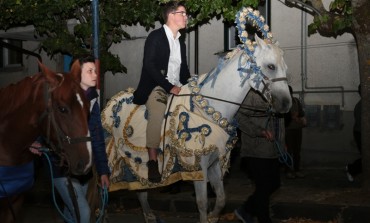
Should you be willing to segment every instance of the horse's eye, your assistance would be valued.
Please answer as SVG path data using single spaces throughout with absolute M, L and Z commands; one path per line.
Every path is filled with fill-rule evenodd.
M 275 65 L 271 64 L 269 64 L 268 67 L 270 70 L 275 70 Z
M 67 108 L 62 106 L 58 106 L 58 110 L 62 113 L 66 113 L 67 112 Z

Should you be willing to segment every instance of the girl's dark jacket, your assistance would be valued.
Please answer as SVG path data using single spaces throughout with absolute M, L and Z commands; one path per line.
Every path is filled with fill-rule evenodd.
M 95 88 L 89 88 L 86 93 L 87 98 L 92 103 L 90 111 L 90 115 L 88 123 L 91 137 L 92 141 L 92 146 L 94 162 L 97 172 L 100 176 L 103 175 L 109 175 L 110 171 L 108 165 L 104 135 L 101 119 L 100 108 L 98 102 L 98 94 Z

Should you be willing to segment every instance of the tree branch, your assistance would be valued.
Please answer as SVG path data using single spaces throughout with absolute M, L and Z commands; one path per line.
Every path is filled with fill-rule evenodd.
M 295 5 L 300 5 L 303 7 L 309 8 L 310 9 L 314 12 L 319 16 L 321 17 L 323 13 L 324 14 L 329 12 L 324 8 L 324 7 L 321 0 L 308 0 L 304 2 L 305 1 L 297 0 L 284 0 L 289 3 Z

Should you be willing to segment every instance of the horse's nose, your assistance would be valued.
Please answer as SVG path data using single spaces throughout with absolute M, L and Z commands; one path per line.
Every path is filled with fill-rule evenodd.
M 282 101 L 282 108 L 283 112 L 281 113 L 284 113 L 289 112 L 289 111 L 291 107 L 291 99 L 289 98 L 284 98 Z

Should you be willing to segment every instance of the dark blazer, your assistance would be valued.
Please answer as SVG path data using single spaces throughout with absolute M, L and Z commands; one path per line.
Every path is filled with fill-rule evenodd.
M 166 78 L 168 68 L 168 64 L 170 55 L 170 48 L 168 40 L 165 31 L 164 26 L 151 32 L 147 38 L 144 48 L 144 54 L 142 71 L 140 80 L 137 88 L 134 93 L 134 97 L 133 102 L 139 105 L 145 104 L 149 96 L 152 91 L 156 86 L 161 86 L 168 94 L 174 86 Z M 186 84 L 188 79 L 190 78 L 190 74 L 187 63 L 186 54 L 186 47 L 184 41 L 180 41 L 181 56 L 180 81 L 182 84 Z

